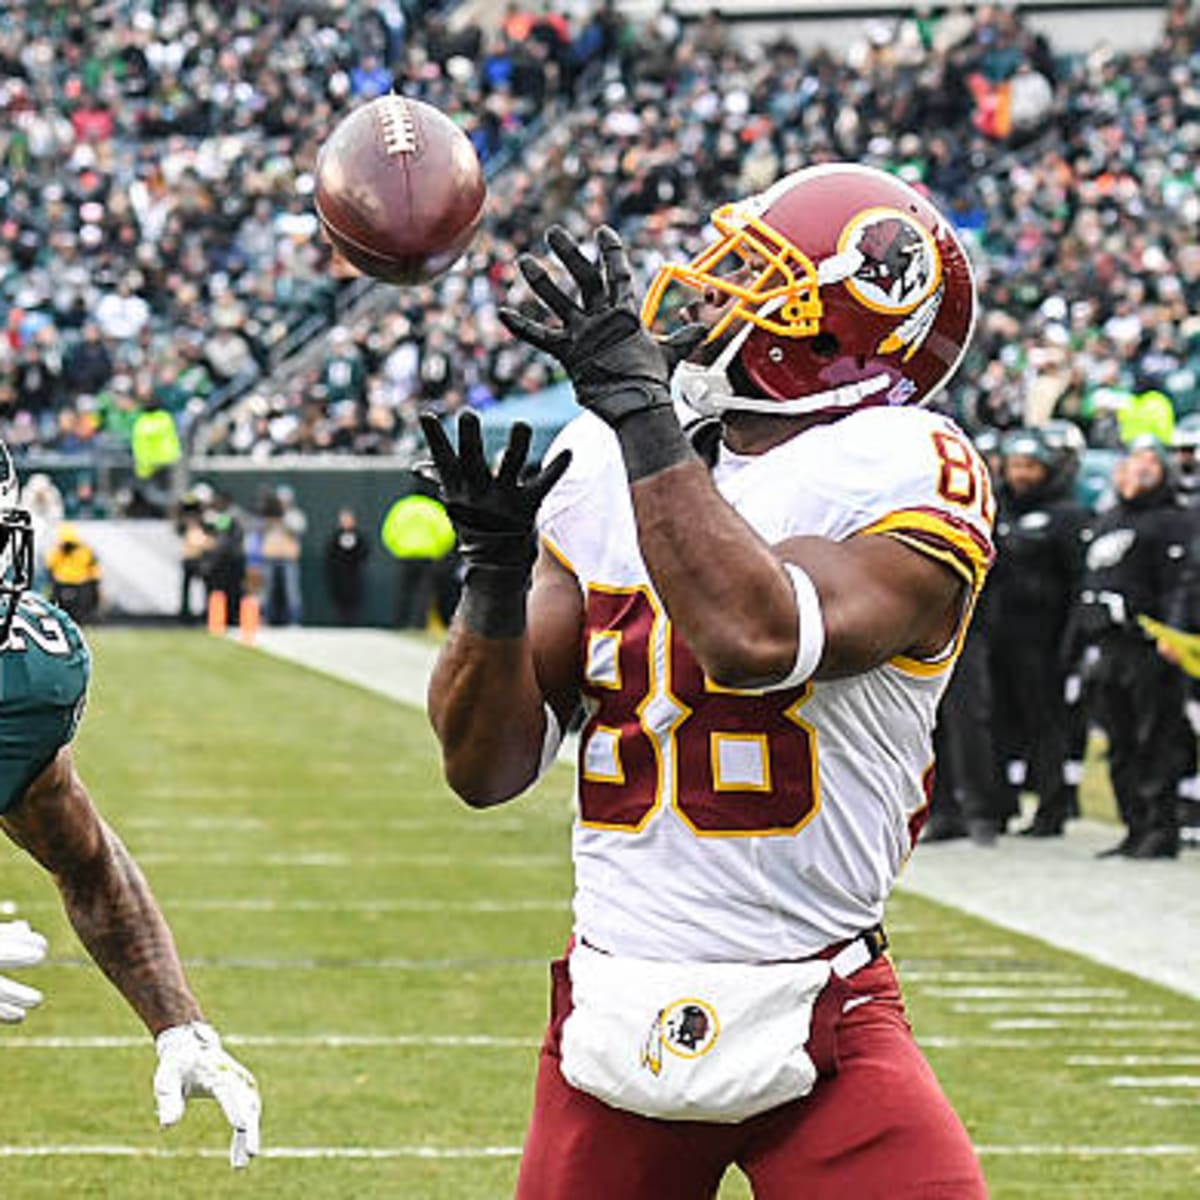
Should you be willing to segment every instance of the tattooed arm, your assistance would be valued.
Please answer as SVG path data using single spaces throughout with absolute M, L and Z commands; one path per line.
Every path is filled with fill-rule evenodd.
M 171 1126 L 182 1118 L 187 1099 L 204 1096 L 218 1101 L 231 1127 L 230 1163 L 236 1168 L 245 1167 L 259 1151 L 261 1103 L 254 1075 L 224 1051 L 219 1035 L 207 1024 L 187 984 L 172 934 L 139 868 L 116 835 L 99 816 L 76 769 L 70 749 L 64 746 L 0 820 L 5 832 L 52 875 L 60 891 L 68 917 L 85 948 L 155 1037 L 159 1063 L 153 1082 L 160 1123 Z
M 52 875 L 60 891 L 68 918 L 89 953 L 155 1037 L 166 1028 L 203 1019 L 200 1007 L 189 990 L 170 931 L 144 877 L 118 837 L 99 816 L 76 769 L 69 747 L 63 747 L 25 792 L 21 800 L 0 819 L 6 833 Z

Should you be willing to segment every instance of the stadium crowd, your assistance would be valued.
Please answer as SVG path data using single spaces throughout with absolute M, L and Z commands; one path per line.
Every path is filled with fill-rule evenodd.
M 435 287 L 388 294 L 378 311 L 342 330 L 329 358 L 335 364 L 348 353 L 360 364 L 351 387 L 338 387 L 318 370 L 291 379 L 288 389 L 260 388 L 209 431 L 213 449 L 266 456 L 292 450 L 413 451 L 417 412 L 481 408 L 548 384 L 545 366 L 506 336 L 493 317 L 496 305 L 514 281 L 514 257 L 550 219 L 562 219 L 577 234 L 605 219 L 622 230 L 646 279 L 664 258 L 687 252 L 716 202 L 746 194 L 801 164 L 844 158 L 885 166 L 929 189 L 972 240 L 985 308 L 973 352 L 948 400 L 968 428 L 1010 428 L 1060 415 L 1078 420 L 1092 444 L 1112 447 L 1138 431 L 1171 437 L 1173 417 L 1200 405 L 1200 343 L 1190 317 L 1200 293 L 1200 253 L 1191 234 L 1198 220 L 1196 31 L 1183 6 L 1171 8 L 1159 47 L 1148 55 L 1101 44 L 1084 56 L 1059 56 L 1008 7 L 981 5 L 971 14 L 869 23 L 861 40 L 841 54 L 789 42 L 749 43 L 715 17 L 687 26 L 667 14 L 641 28 L 603 9 L 574 33 L 575 57 L 595 56 L 577 96 L 547 87 L 542 102 L 555 115 L 494 182 L 488 223 L 461 267 Z M 508 92 L 492 70 L 502 43 L 513 56 L 518 35 L 541 48 L 559 29 L 530 18 L 485 42 L 472 87 L 489 101 Z M 399 87 L 406 89 L 434 64 L 415 49 L 398 66 Z M 465 72 L 460 55 L 443 68 L 454 77 Z
M 969 362 L 948 400 L 968 426 L 1009 428 L 1059 415 L 1078 420 L 1092 444 L 1114 446 L 1134 430 L 1171 437 L 1172 417 L 1200 405 L 1200 351 L 1192 318 L 1200 292 L 1197 84 L 1196 28 L 1185 3 L 1172 4 L 1153 53 L 1128 53 L 1101 42 L 1086 56 L 1060 56 L 1007 5 L 864 23 L 860 38 L 839 53 L 786 40 L 739 40 L 716 14 L 686 25 L 666 8 L 647 24 L 622 16 L 617 6 L 534 13 L 512 4 L 498 29 L 450 28 L 437 8 L 340 4 L 143 3 L 113 0 L 82 13 L 26 2 L 6 6 L 0 22 L 0 102 L 8 118 L 0 146 L 6 177 L 0 189 L 0 403 L 10 444 L 74 451 L 102 441 L 128 445 L 138 414 L 152 404 L 201 429 L 200 445 L 212 451 L 270 456 L 285 452 L 414 453 L 418 412 L 487 406 L 551 383 L 545 365 L 500 328 L 494 308 L 515 280 L 514 258 L 551 218 L 584 229 L 606 219 L 623 230 L 645 275 L 689 245 L 716 202 L 752 191 L 799 164 L 846 158 L 885 166 L 928 188 L 973 240 L 985 311 Z M 343 111 L 390 86 L 431 100 L 466 127 L 484 160 L 500 166 L 484 231 L 458 269 L 433 286 L 388 293 L 329 338 L 326 361 L 301 372 L 274 371 L 290 337 L 334 325 L 338 289 L 311 210 L 312 170 L 320 140 Z M 241 402 L 210 415 L 215 400 L 257 381 Z
M 343 111 L 393 84 L 382 63 L 403 52 L 405 8 L 367 3 L 148 3 L 114 0 L 74 7 L 15 0 L 0 12 L 0 295 L 0 410 L 10 446 L 73 452 L 101 445 L 129 446 L 138 414 L 149 406 L 167 410 L 183 430 L 227 390 L 269 370 L 289 338 L 329 326 L 343 284 L 332 278 L 311 205 L 312 171 L 320 140 Z M 406 87 L 483 129 L 483 110 L 467 105 L 472 91 L 450 74 L 419 68 L 415 51 Z M 501 105 L 510 131 L 536 113 L 532 100 Z M 499 146 L 503 132 L 475 138 L 484 158 Z M 415 3 L 406 11 L 436 26 L 436 7 Z

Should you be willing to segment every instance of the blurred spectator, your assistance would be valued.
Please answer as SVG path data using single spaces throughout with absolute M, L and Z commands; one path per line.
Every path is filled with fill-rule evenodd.
M 357 516 L 351 508 L 341 508 L 338 514 L 337 523 L 326 544 L 325 557 L 325 577 L 330 597 L 333 603 L 339 624 L 348 626 L 359 625 L 365 594 L 365 574 L 370 548 L 358 527 Z
M 323 388 L 326 405 L 331 407 L 347 401 L 357 405 L 365 400 L 365 370 L 361 353 L 352 340 L 350 331 L 343 326 L 336 326 L 330 331 L 328 353 L 321 372 L 320 383 Z
M 205 584 L 209 572 L 211 552 L 215 542 L 209 528 L 207 506 L 212 502 L 213 494 L 210 485 L 199 483 L 181 498 L 176 516 L 175 527 L 181 545 L 181 587 L 179 609 L 179 621 L 184 624 L 196 623 L 203 615 L 203 600 L 196 604 L 196 584 Z
M 109 516 L 109 510 L 105 501 L 98 495 L 94 481 L 88 475 L 78 479 L 73 490 L 68 492 L 64 500 L 65 515 L 72 519 L 99 519 Z
M 1161 657 L 1136 620 L 1142 614 L 1181 628 L 1186 627 L 1188 558 L 1193 538 L 1187 511 L 1174 504 L 1165 449 L 1154 438 L 1138 441 L 1119 463 L 1115 480 L 1117 503 L 1093 524 L 1080 595 L 1079 626 L 1084 641 L 1089 710 L 1108 738 L 1108 768 L 1126 836 L 1106 854 L 1143 858 L 1175 857 L 1179 848 L 1177 797 L 1179 785 L 1193 767 L 1194 749 L 1184 715 L 1184 677 L 1179 668 Z
M 89 321 L 83 326 L 81 339 L 68 351 L 64 363 L 63 378 L 67 394 L 74 398 L 84 393 L 94 395 L 100 392 L 111 378 L 113 370 L 112 356 L 105 342 L 99 325 L 94 321 Z
M 1012 432 L 1004 437 L 995 535 L 996 559 L 986 586 L 989 599 L 989 644 L 995 704 L 995 737 L 1008 788 L 1030 790 L 1038 796 L 1038 808 L 1026 833 L 1041 837 L 1060 836 L 1073 807 L 1073 789 L 1066 779 L 1069 728 L 1066 683 L 1070 665 L 1064 653 L 1073 601 L 1079 590 L 1084 550 L 1082 535 L 1089 514 L 1073 495 L 1074 477 L 1040 431 L 1031 429 Z
M 381 531 L 382 544 L 398 563 L 397 582 L 396 627 L 403 629 L 423 629 L 427 627 L 434 599 L 439 589 L 439 565 L 444 563 L 455 542 L 453 527 L 437 495 L 437 485 L 417 475 L 414 479 L 413 491 L 395 501 L 385 516 Z
M 58 528 L 56 540 L 47 554 L 47 566 L 51 582 L 51 599 L 79 624 L 91 623 L 99 612 L 101 568 L 94 552 L 82 539 L 76 526 L 69 522 L 63 522 Z
M 1171 446 L 1173 453 L 1173 466 L 1177 490 L 1181 503 L 1190 508 L 1200 509 L 1200 413 L 1194 413 L 1185 417 L 1176 425 Z
M 1168 447 L 1173 439 L 1175 419 L 1174 410 L 1171 399 L 1154 384 L 1153 377 L 1140 373 L 1134 390 L 1118 413 L 1118 420 L 1122 444 L 1129 445 L 1140 437 L 1151 437 Z
M 303 539 L 307 526 L 307 517 L 296 504 L 292 489 L 285 485 L 267 493 L 260 508 L 262 522 L 260 551 L 263 565 L 264 612 L 270 625 L 298 625 L 302 623 L 301 561 Z
M 215 491 L 206 515 L 205 526 L 210 539 L 206 560 L 205 580 L 209 597 L 217 591 L 225 596 L 229 625 L 240 624 L 240 609 L 245 587 L 247 561 L 244 524 L 231 498 L 226 493 Z
M 160 406 L 152 394 L 145 398 L 144 406 L 133 422 L 131 437 L 137 497 L 138 515 L 164 515 L 172 503 L 174 491 L 174 472 L 183 455 L 173 416 Z
M 34 589 L 43 592 L 47 590 L 48 583 L 47 556 L 57 537 L 58 527 L 64 516 L 64 503 L 61 491 L 49 476 L 41 472 L 35 472 L 27 477 L 21 493 L 21 506 L 30 512 L 33 531 L 34 557 Z

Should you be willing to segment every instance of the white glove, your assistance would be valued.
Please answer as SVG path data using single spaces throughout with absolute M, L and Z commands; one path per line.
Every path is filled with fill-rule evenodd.
M 243 1168 L 259 1153 L 261 1101 L 254 1075 L 223 1050 L 217 1032 L 205 1022 L 196 1021 L 165 1030 L 155 1038 L 159 1064 L 154 1077 L 154 1091 L 160 1124 L 165 1127 L 177 1123 L 184 1115 L 185 1101 L 194 1096 L 216 1099 L 234 1131 L 229 1160 L 234 1168 Z
M 26 921 L 0 922 L 0 970 L 35 966 L 44 959 L 48 946 L 46 939 L 32 929 Z M 23 1020 L 27 1011 L 42 1002 L 42 992 L 0 975 L 0 1022 L 17 1023 Z

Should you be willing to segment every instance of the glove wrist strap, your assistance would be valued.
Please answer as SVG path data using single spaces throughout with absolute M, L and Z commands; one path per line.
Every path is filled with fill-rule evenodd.
M 469 562 L 456 615 L 467 630 L 481 637 L 498 639 L 519 638 L 524 634 L 526 626 L 526 597 L 530 580 L 531 565 L 504 565 Z
M 159 1032 L 155 1039 L 155 1045 L 159 1057 L 175 1044 L 186 1041 L 198 1041 L 203 1044 L 219 1048 L 221 1044 L 217 1031 L 205 1021 L 197 1020 L 173 1026 Z
M 661 404 L 628 412 L 615 426 L 622 452 L 629 482 L 633 483 L 679 464 L 697 459 L 695 453 L 670 406 Z

